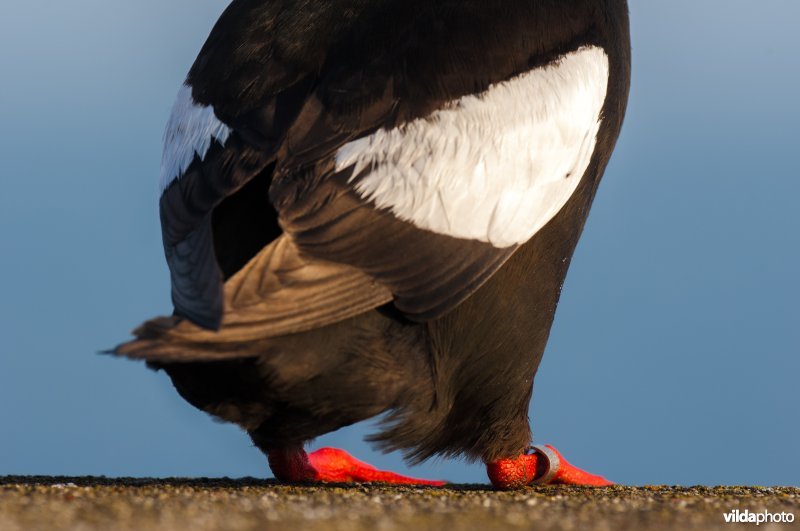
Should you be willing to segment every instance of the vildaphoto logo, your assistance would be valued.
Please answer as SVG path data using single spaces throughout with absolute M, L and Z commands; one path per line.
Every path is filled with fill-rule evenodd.
M 725 523 L 754 523 L 757 525 L 764 523 L 793 523 L 795 520 L 795 515 L 789 512 L 771 513 L 766 510 L 759 512 L 752 512 L 747 509 L 742 511 L 735 509 L 723 514 Z

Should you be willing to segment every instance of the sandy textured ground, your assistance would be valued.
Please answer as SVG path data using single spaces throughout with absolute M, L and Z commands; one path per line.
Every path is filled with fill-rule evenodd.
M 758 529 L 800 529 L 800 488 L 733 487 L 715 488 L 628 487 L 592 488 L 560 487 L 537 487 L 515 492 L 496 492 L 483 485 L 456 485 L 443 488 L 403 488 L 382 486 L 312 487 L 291 487 L 254 479 L 117 479 L 95 478 L 0 477 L 0 530 L 137 530 L 158 529 L 201 531 L 215 529 L 248 530 L 292 529 L 313 530 L 383 530 L 406 529 L 422 530 L 551 529 L 599 530 L 684 529 L 737 529 L 746 524 L 724 524 L 723 514 L 733 509 L 793 513 L 795 524 L 760 525 Z

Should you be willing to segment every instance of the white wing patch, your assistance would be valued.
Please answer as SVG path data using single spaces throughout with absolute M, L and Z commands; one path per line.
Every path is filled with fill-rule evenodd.
M 608 57 L 601 48 L 592 46 L 567 54 L 554 63 L 492 86 L 483 93 L 464 97 L 422 119 L 413 121 L 391 130 L 382 130 L 342 146 L 336 154 L 337 171 L 352 166 L 356 191 L 364 198 L 421 228 L 456 237 L 488 242 L 497 247 L 506 247 L 526 241 L 556 215 L 576 189 L 589 164 L 595 145 L 608 83 Z
M 160 189 L 162 193 L 175 179 L 181 177 L 193 160 L 196 155 L 203 160 L 214 139 L 224 145 L 230 135 L 231 129 L 215 117 L 212 107 L 198 105 L 193 101 L 191 87 L 183 85 L 179 91 L 164 133 L 164 148 L 162 158 L 160 181 Z

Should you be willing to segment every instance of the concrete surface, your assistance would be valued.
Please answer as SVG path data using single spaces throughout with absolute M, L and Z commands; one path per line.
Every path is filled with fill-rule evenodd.
M 411 488 L 376 485 L 309 487 L 284 486 L 268 480 L 244 479 L 165 479 L 33 477 L 0 477 L 0 531 L 55 530 L 183 530 L 202 531 L 215 529 L 248 530 L 296 529 L 301 530 L 448 530 L 534 529 L 541 530 L 610 530 L 717 529 L 756 528 L 755 524 L 725 523 L 723 514 L 734 509 L 792 514 L 795 523 L 760 524 L 758 530 L 800 529 L 800 489 L 785 487 L 666 487 L 660 486 L 593 488 L 567 487 L 540 487 L 511 492 L 494 492 L 485 485 L 454 485 L 443 488 Z

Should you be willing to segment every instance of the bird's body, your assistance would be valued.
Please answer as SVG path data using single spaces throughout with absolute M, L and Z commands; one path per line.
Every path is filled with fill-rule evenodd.
M 321 434 L 384 413 L 383 430 L 372 438 L 385 448 L 403 450 L 413 461 L 437 455 L 462 455 L 491 464 L 523 455 L 531 440 L 527 411 L 534 379 L 548 336 L 562 284 L 597 187 L 621 127 L 629 84 L 629 43 L 625 0 L 419 2 L 406 0 L 319 2 L 235 0 L 221 17 L 192 68 L 168 125 L 162 174 L 161 213 L 165 250 L 172 277 L 175 316 L 146 322 L 118 352 L 166 370 L 181 395 L 198 408 L 244 427 L 280 470 L 279 455 Z

